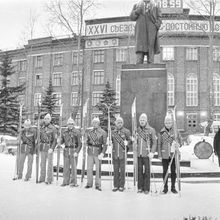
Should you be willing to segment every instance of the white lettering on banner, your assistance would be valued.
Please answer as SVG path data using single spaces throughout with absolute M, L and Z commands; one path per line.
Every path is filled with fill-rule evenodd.
M 206 21 L 191 21 L 179 20 L 169 21 L 165 20 L 165 22 L 164 20 L 160 29 L 161 32 L 173 31 L 178 32 L 205 32 L 209 31 L 209 23 Z M 220 24 L 219 22 L 218 26 Z
M 135 22 L 129 21 L 127 22 L 121 22 L 109 23 L 101 24 L 87 25 L 86 28 L 86 36 L 91 36 L 104 35 L 119 34 L 123 34 L 134 33 Z
M 87 25 L 86 30 L 86 36 L 90 36 L 109 35 L 119 35 L 132 34 L 133 36 L 135 29 L 135 22 L 131 21 L 123 22 L 107 23 L 99 24 Z M 208 32 L 209 30 L 209 25 L 208 21 L 198 20 L 192 20 L 194 21 L 186 20 L 163 20 L 160 30 L 160 32 L 205 32 L 203 31 Z M 215 24 L 215 32 L 220 33 L 220 21 L 216 21 Z

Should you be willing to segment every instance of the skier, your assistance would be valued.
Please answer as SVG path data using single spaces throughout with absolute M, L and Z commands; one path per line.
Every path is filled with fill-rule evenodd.
M 96 190 L 102 191 L 101 190 L 101 162 L 107 149 L 106 143 L 107 139 L 107 134 L 100 126 L 100 122 L 99 118 L 93 118 L 92 123 L 93 128 L 92 130 L 88 132 L 87 141 L 88 149 L 87 168 L 87 184 L 85 188 L 91 188 L 93 184 L 93 168 L 95 162 L 96 168 L 96 173 L 95 186 Z
M 63 182 L 61 186 L 66 186 L 70 184 L 71 187 L 77 187 L 77 167 L 78 155 L 82 147 L 82 146 L 80 138 L 80 132 L 75 129 L 75 125 L 76 125 L 73 119 L 69 118 L 67 122 L 67 130 L 63 133 L 61 137 L 60 144 L 64 144 L 65 146 L 63 153 L 64 162 L 63 177 Z M 71 174 L 70 171 L 70 166 L 71 168 Z
M 40 163 L 41 170 L 40 175 L 40 179 L 39 183 L 45 182 L 47 184 L 51 184 L 53 180 L 53 152 L 55 148 L 57 142 L 56 137 L 57 132 L 55 127 L 51 124 L 51 117 L 49 113 L 47 114 L 46 114 L 44 118 L 44 122 L 41 128 L 40 133 L 40 147 L 41 165 Z M 46 169 L 46 162 L 48 162 L 47 167 L 47 172 Z M 46 175 L 47 173 L 47 177 L 46 179 Z
M 162 158 L 163 173 L 164 187 L 163 191 L 162 191 L 165 195 L 168 191 L 168 178 L 165 180 L 166 173 L 170 171 L 168 171 L 169 164 L 174 153 L 175 153 L 175 149 L 180 147 L 181 145 L 181 138 L 179 132 L 178 135 L 178 141 L 175 141 L 173 125 L 174 122 L 170 114 L 165 117 L 164 123 L 165 125 L 161 130 L 158 137 L 158 155 L 160 159 Z M 175 187 L 176 175 L 176 167 L 175 160 L 174 158 L 171 165 L 171 192 L 175 193 L 176 195 L 177 191 Z
M 21 132 L 21 151 L 19 164 L 19 168 L 18 179 L 21 179 L 22 177 L 24 165 L 26 157 L 28 158 L 27 167 L 27 172 L 24 180 L 27 181 L 31 178 L 33 161 L 33 155 L 35 150 L 36 134 L 36 130 L 33 128 L 31 128 L 31 122 L 28 118 L 27 120 L 25 120 L 23 125 L 24 127 Z
M 129 149 L 129 147 L 131 140 L 131 134 L 129 130 L 124 127 L 123 126 L 124 123 L 122 118 L 118 117 L 115 122 L 116 127 L 112 134 L 113 149 L 112 150 L 113 163 L 114 173 L 114 187 L 112 191 L 115 192 L 118 190 L 122 193 L 124 191 L 125 179 L 126 157 L 127 158 L 126 154 Z
M 140 125 L 137 130 L 137 147 L 138 167 L 138 193 L 142 193 L 143 192 L 146 194 L 148 194 L 150 190 L 150 161 L 153 157 L 157 147 L 156 134 L 155 129 L 151 127 L 148 123 L 148 119 L 146 114 L 144 113 L 140 115 L 139 120 Z

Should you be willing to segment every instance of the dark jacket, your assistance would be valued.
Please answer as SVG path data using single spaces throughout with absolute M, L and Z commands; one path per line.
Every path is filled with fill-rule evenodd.
M 171 152 L 171 146 L 173 142 L 175 139 L 174 131 L 172 127 L 170 130 L 169 130 L 164 127 L 165 128 L 162 128 L 158 136 L 158 156 L 161 157 L 163 158 L 161 159 L 169 159 Z M 176 141 L 180 144 L 180 147 L 182 144 L 182 140 L 180 135 L 178 131 L 178 136 Z
M 82 147 L 81 138 L 80 132 L 78 130 L 74 129 L 66 129 L 61 136 L 61 144 L 64 144 L 65 146 L 64 153 L 64 157 L 67 152 L 68 156 L 70 151 L 72 155 L 74 152 L 79 153 Z M 73 149 L 72 150 L 72 151 L 69 150 Z
M 161 11 L 159 7 L 153 4 L 151 4 L 151 6 L 148 12 L 145 12 L 144 5 L 140 6 L 137 4 L 135 4 L 130 15 L 131 20 L 136 21 L 135 30 L 135 32 L 136 52 L 143 52 L 145 53 L 150 51 L 148 50 L 154 50 L 154 54 L 159 54 L 160 52 L 160 47 L 159 40 L 158 31 L 162 23 L 162 19 Z
M 51 124 L 47 125 L 43 124 L 40 130 L 40 151 L 49 151 L 47 150 L 52 149 L 54 150 L 56 146 L 57 142 L 57 131 L 55 127 Z
M 220 155 L 220 128 L 216 134 L 215 133 L 213 145 L 214 149 L 214 152 L 218 155 Z
M 35 148 L 35 144 L 37 136 L 37 134 L 36 129 L 32 128 L 28 128 L 30 129 L 23 129 L 21 132 L 21 153 L 34 154 Z
M 123 159 L 125 158 L 125 149 L 127 153 L 127 151 L 131 142 L 131 134 L 129 130 L 123 127 L 121 129 L 117 129 L 113 130 L 112 135 L 112 145 L 113 143 L 112 153 L 113 159 L 118 159 L 116 158 Z M 128 143 L 127 148 L 124 144 L 125 139 Z
M 147 157 L 150 152 L 155 152 L 157 147 L 157 142 L 155 129 L 148 125 L 144 127 L 139 127 L 137 130 L 137 153 L 138 157 L 142 156 L 143 157 Z
M 105 154 L 105 153 L 107 149 L 107 144 L 106 146 L 107 138 L 107 133 L 100 127 L 96 129 L 92 129 L 92 130 L 88 132 L 87 139 L 88 151 L 88 155 L 92 155 L 97 156 L 101 153 Z

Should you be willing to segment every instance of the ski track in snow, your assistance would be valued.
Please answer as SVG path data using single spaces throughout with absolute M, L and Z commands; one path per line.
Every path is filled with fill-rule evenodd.
M 180 197 L 169 192 L 167 195 L 151 195 L 137 194 L 133 186 L 133 182 L 129 180 L 129 189 L 122 193 L 118 192 L 113 193 L 111 190 L 111 185 L 109 180 L 102 181 L 102 193 L 93 189 L 84 189 L 84 187 L 73 188 L 67 187 L 59 187 L 62 182 L 62 178 L 60 176 L 58 184 L 55 179 L 53 185 L 47 185 L 43 183 L 39 184 L 35 184 L 35 167 L 33 167 L 33 176 L 31 181 L 25 182 L 22 180 L 12 181 L 15 162 L 15 157 L 8 155 L 0 154 L 0 198 L 0 219 L 5 220 L 11 219 L 26 220 L 32 219 L 61 220 L 71 219 L 76 220 L 100 220 L 120 220 L 124 219 L 129 220 L 140 220 L 144 219 L 151 220 L 181 220 L 185 217 L 194 216 L 207 216 L 220 219 L 220 187 L 219 183 L 203 183 L 195 184 L 184 182 L 182 184 L 182 196 Z M 161 181 L 156 181 L 158 191 L 161 186 Z M 26 165 L 23 172 L 26 173 Z M 83 184 L 86 185 L 86 178 Z M 80 185 L 80 178 L 78 182 Z

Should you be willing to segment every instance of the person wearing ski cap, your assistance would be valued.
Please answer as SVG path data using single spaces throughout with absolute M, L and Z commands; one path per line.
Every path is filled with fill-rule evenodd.
M 60 145 L 64 144 L 63 158 L 64 158 L 63 178 L 63 182 L 61 186 L 65 186 L 69 185 L 72 187 L 77 187 L 77 169 L 78 155 L 82 147 L 81 141 L 81 137 L 80 133 L 75 127 L 76 125 L 73 119 L 69 118 L 67 122 L 67 127 L 68 127 L 63 133 L 61 136 Z
M 47 184 L 51 184 L 53 180 L 53 152 L 56 146 L 57 141 L 56 139 L 57 133 L 56 129 L 51 123 L 51 117 L 49 113 L 45 115 L 43 125 L 41 126 L 40 133 L 40 150 L 41 162 L 40 167 L 41 169 L 40 174 L 40 178 L 39 183 L 45 182 Z
M 27 165 L 27 172 L 24 180 L 27 181 L 31 178 L 32 172 L 33 159 L 33 155 L 35 150 L 35 144 L 37 136 L 36 131 L 35 129 L 31 127 L 31 121 L 28 119 L 24 121 L 23 127 L 24 127 L 21 132 L 21 152 L 20 156 L 19 165 L 18 179 L 21 179 L 23 174 L 23 170 L 26 157 L 28 158 Z
M 139 118 L 139 121 L 140 125 L 137 130 L 137 147 L 138 167 L 138 193 L 142 193 L 143 192 L 146 194 L 148 194 L 150 190 L 150 161 L 153 157 L 157 147 L 157 142 L 155 129 L 151 127 L 148 123 L 148 119 L 146 114 L 142 113 Z
M 126 155 L 129 149 L 129 148 L 131 141 L 131 135 L 130 131 L 123 126 L 124 124 L 123 118 L 119 117 L 118 117 L 115 122 L 116 128 L 113 130 L 112 135 L 112 142 L 113 146 L 112 151 L 113 164 L 114 174 L 114 187 L 112 191 L 115 192 L 118 190 L 121 192 L 125 191 L 124 190 L 125 182 L 125 176 L 126 160 L 127 156 Z
M 106 146 L 107 138 L 107 134 L 100 126 L 100 122 L 99 118 L 95 117 L 92 121 L 93 130 L 92 128 L 92 130 L 88 132 L 87 141 L 88 149 L 87 154 L 88 152 L 87 163 L 87 184 L 85 188 L 91 188 L 93 185 L 93 167 L 95 163 L 96 169 L 96 173 L 95 186 L 96 190 L 102 191 L 101 190 L 101 162 L 107 149 L 107 144 Z
M 172 156 L 175 152 L 175 149 L 180 147 L 181 145 L 181 138 L 179 133 L 178 131 L 178 136 L 176 141 L 175 137 L 173 125 L 174 123 L 171 114 L 167 114 L 164 121 L 164 126 L 159 133 L 158 138 L 158 153 L 159 159 L 162 159 L 163 173 L 163 179 L 165 182 L 165 178 L 167 171 L 168 173 L 169 162 L 170 164 Z M 171 166 L 171 192 L 175 193 L 176 195 L 177 191 L 175 187 L 176 175 L 176 170 L 175 159 L 173 159 Z M 168 191 L 168 177 L 166 181 L 164 184 L 164 188 L 162 192 L 162 193 L 166 194 Z

